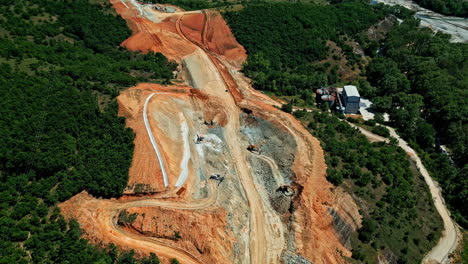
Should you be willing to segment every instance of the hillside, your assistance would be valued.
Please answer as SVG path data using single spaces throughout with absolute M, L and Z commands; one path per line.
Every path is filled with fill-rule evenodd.
M 370 4 L 365 1 L 300 1 L 110 0 L 25 0 L 0 3 L 0 84 L 4 90 L 0 99 L 0 238 L 0 263 L 133 263 L 137 264 L 244 263 L 328 264 L 343 263 L 434 263 L 466 258 L 461 237 L 467 224 L 466 132 L 468 110 L 464 100 L 467 89 L 467 43 L 451 43 L 449 36 L 420 27 L 412 12 L 404 8 Z M 361 95 L 373 101 L 374 120 L 363 121 L 359 115 L 342 115 L 320 101 L 315 90 L 324 86 L 341 87 L 346 84 L 356 85 Z
M 0 123 L 0 190 L 1 198 L 0 263 L 123 263 L 132 258 L 133 253 L 118 252 L 114 247 L 100 249 L 80 238 L 81 230 L 75 221 L 66 222 L 55 205 L 86 189 L 96 197 L 111 197 L 120 196 L 126 184 L 133 150 L 133 134 L 125 127 L 124 120 L 118 117 L 115 97 L 121 89 L 143 80 L 166 80 L 172 77 L 173 66 L 160 54 L 143 55 L 130 52 L 117 48 L 121 41 L 130 34 L 124 21 L 118 17 L 106 13 L 109 9 L 101 6 L 91 5 L 86 1 L 63 2 L 42 0 L 30 1 L 2 1 L 0 20 L 0 84 L 2 88 Z M 148 78 L 133 76 L 139 72 L 145 72 Z

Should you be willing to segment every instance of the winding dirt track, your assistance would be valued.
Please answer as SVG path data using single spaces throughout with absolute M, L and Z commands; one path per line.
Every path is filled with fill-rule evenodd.
M 438 244 L 423 258 L 423 263 L 450 263 L 449 256 L 456 248 L 458 243 L 459 230 L 457 226 L 450 216 L 450 213 L 446 206 L 440 189 L 436 183 L 429 174 L 418 155 L 396 132 L 393 128 L 388 127 L 391 136 L 396 138 L 400 147 L 404 149 L 415 163 L 419 171 L 424 178 L 428 186 L 436 208 L 442 218 L 444 226 L 444 230 Z
M 196 46 L 195 52 L 186 56 L 195 56 L 193 62 L 200 71 L 197 84 L 198 88 L 211 97 L 220 99 L 224 103 L 223 107 L 228 119 L 224 129 L 225 143 L 232 157 L 232 166 L 238 177 L 247 199 L 250 212 L 248 230 L 249 234 L 248 259 L 244 262 L 268 264 L 280 262 L 281 254 L 285 246 L 284 227 L 279 217 L 259 192 L 261 188 L 257 189 L 247 158 L 248 153 L 240 139 L 240 110 L 233 95 L 228 90 L 228 82 L 233 82 L 233 78 L 227 70 L 229 66 L 225 65 L 204 47 L 187 37 L 181 28 L 181 21 L 186 13 L 176 12 L 177 20 L 175 24 L 179 39 L 185 40 L 188 45 Z M 186 250 L 162 240 L 126 231 L 117 224 L 119 214 L 122 210 L 139 207 L 162 207 L 180 210 L 196 210 L 207 209 L 217 204 L 217 196 L 215 192 L 214 182 L 210 181 L 209 186 L 210 191 L 208 197 L 204 199 L 183 201 L 174 197 L 177 189 L 168 189 L 161 195 L 169 197 L 168 199 L 154 198 L 142 198 L 135 201 L 121 200 L 117 201 L 87 200 L 88 206 L 82 207 L 100 208 L 92 213 L 93 225 L 100 228 L 99 232 L 105 234 L 106 239 L 122 247 L 132 248 L 142 252 L 155 252 L 160 256 L 167 258 L 176 258 L 183 264 L 204 263 L 201 259 Z M 154 150 L 163 173 L 164 186 L 168 187 L 169 183 L 165 169 L 163 159 L 159 151 L 156 139 L 157 135 L 153 135 L 147 112 L 147 104 L 155 94 L 165 95 L 157 92 L 151 94 L 146 98 L 143 113 L 143 119 L 149 138 Z M 127 2 L 125 6 L 130 10 L 133 5 L 138 16 L 145 16 L 148 12 L 135 1 Z M 206 38 L 207 24 L 210 20 L 208 12 L 202 12 L 205 17 L 202 34 L 203 42 Z
M 199 210 L 211 207 L 216 203 L 217 197 L 215 187 L 217 185 L 212 182 L 209 184 L 210 190 L 210 195 L 205 199 L 195 201 L 192 203 L 183 203 L 172 201 L 167 201 L 163 199 L 148 199 L 133 201 L 122 203 L 114 203 L 106 207 L 104 213 L 97 218 L 100 222 L 100 226 L 104 227 L 105 232 L 114 235 L 116 239 L 122 240 L 123 236 L 128 244 L 137 245 L 141 249 L 145 249 L 150 252 L 158 252 L 158 254 L 172 258 L 177 258 L 181 263 L 194 264 L 203 264 L 204 262 L 189 252 L 183 249 L 158 239 L 134 234 L 126 231 L 120 227 L 117 223 L 118 216 L 121 211 L 129 208 L 138 207 L 159 207 L 172 208 L 180 210 Z
M 168 182 L 168 178 L 166 170 L 164 165 L 164 161 L 158 147 L 156 140 L 153 135 L 151 128 L 148 121 L 147 112 L 147 107 L 148 103 L 153 96 L 157 94 L 168 94 L 166 93 L 152 93 L 152 94 L 148 96 L 144 103 L 143 116 L 144 123 L 148 134 L 148 136 L 153 147 L 158 158 L 158 160 L 161 170 L 163 178 L 164 186 L 164 187 L 168 187 L 169 183 Z
M 278 186 L 284 185 L 284 179 L 282 176 L 276 163 L 273 159 L 267 156 L 259 154 L 256 154 L 252 153 L 252 154 L 268 163 L 271 168 L 273 175 Z
M 450 263 L 449 256 L 457 247 L 459 236 L 459 229 L 455 222 L 451 219 L 449 211 L 446 206 L 440 189 L 438 185 L 429 174 L 418 155 L 396 132 L 392 127 L 385 126 L 390 132 L 391 137 L 396 138 L 400 147 L 404 150 L 415 163 L 418 170 L 420 172 L 429 188 L 435 206 L 443 221 L 444 226 L 444 230 L 441 237 L 436 246 L 433 247 L 430 252 L 427 253 L 422 262 L 426 264 L 441 263 Z M 389 142 L 389 139 L 377 135 L 361 127 L 355 125 L 348 122 L 351 126 L 356 128 L 372 142 L 379 141 Z

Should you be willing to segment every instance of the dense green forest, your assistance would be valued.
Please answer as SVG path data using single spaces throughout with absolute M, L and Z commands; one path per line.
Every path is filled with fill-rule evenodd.
M 212 1 L 198 0 L 144 0 L 140 2 L 146 3 L 159 4 L 170 4 L 175 5 L 185 10 L 196 10 L 212 8 L 235 4 L 237 1 L 225 0 L 216 0 Z M 242 1 L 238 1 L 240 3 Z
M 446 15 L 464 17 L 468 17 L 468 2 L 465 0 L 412 0 L 417 3 L 421 6 L 439 13 Z
M 114 99 L 119 91 L 140 81 L 167 82 L 172 76 L 174 64 L 170 63 L 160 54 L 143 55 L 129 52 L 118 46 L 130 33 L 125 22 L 113 14 L 109 6 L 93 5 L 84 0 L 36 0 L 24 1 L 2 0 L 0 6 L 0 86 L 2 90 L 0 97 L 0 212 L 0 263 L 160 263 L 155 255 L 138 261 L 133 259 L 134 252 L 119 252 L 114 245 L 106 249 L 99 249 L 80 238 L 81 231 L 77 222 L 67 223 L 60 214 L 56 204 L 84 190 L 98 197 L 115 197 L 121 194 L 126 184 L 133 150 L 133 133 L 125 127 L 123 119 L 117 116 L 117 106 Z
M 254 88 L 261 90 L 271 91 L 276 94 L 295 95 L 300 94 L 304 99 L 311 98 L 313 91 L 310 87 L 317 87 L 336 82 L 338 78 L 336 71 L 331 65 L 317 63 L 328 56 L 327 39 L 341 44 L 344 49 L 347 45 L 342 41 L 343 37 L 355 35 L 382 19 L 385 15 L 384 11 L 363 3 L 345 3 L 337 5 L 322 6 L 307 4 L 273 3 L 264 3 L 262 4 L 250 4 L 238 12 L 228 12 L 224 15 L 234 32 L 237 39 L 247 50 L 249 54 L 248 60 L 244 67 L 245 74 L 253 79 Z
M 468 46 L 464 44 L 449 43 L 449 36 L 441 34 L 434 35 L 429 29 L 418 29 L 418 21 L 409 19 L 400 25 L 394 27 L 382 44 L 381 55 L 372 61 L 367 68 L 366 73 L 367 80 L 376 88 L 366 95 L 374 100 L 376 110 L 389 113 L 391 118 L 391 125 L 397 128 L 399 132 L 418 149 L 432 174 L 442 185 L 444 196 L 452 210 L 454 218 L 464 227 L 468 226 L 468 211 L 465 205 L 468 198 L 468 154 L 467 150 L 468 142 L 468 106 L 465 101 L 468 96 Z M 446 145 L 450 151 L 451 159 L 442 154 L 436 146 L 440 144 Z
M 399 263 L 420 263 L 424 255 L 436 244 L 442 228 L 442 221 L 436 211 L 427 187 L 422 177 L 409 161 L 405 152 L 394 143 L 371 143 L 357 130 L 338 118 L 315 108 L 313 112 L 298 111 L 293 114 L 305 123 L 313 135 L 320 139 L 323 148 L 326 154 L 327 170 L 327 177 L 329 181 L 344 188 L 358 198 L 361 208 L 367 208 L 360 211 L 364 215 L 363 226 L 358 236 L 352 238 L 353 252 L 353 258 L 368 263 L 377 263 L 377 255 L 391 249 Z M 374 127 L 376 123 L 368 122 L 367 125 Z
M 466 228 L 468 213 L 465 205 L 468 197 L 467 156 L 468 125 L 467 121 L 468 107 L 465 102 L 468 90 L 467 45 L 450 43 L 449 36 L 418 27 L 420 21 L 413 19 L 413 13 L 403 8 L 378 5 L 368 5 L 359 1 L 345 1 L 337 4 L 325 6 L 295 3 L 264 3 L 248 4 L 241 10 L 228 12 L 224 14 L 239 42 L 246 47 L 249 57 L 243 72 L 251 78 L 256 88 L 292 98 L 292 103 L 313 106 L 315 89 L 323 85 L 340 85 L 345 83 L 331 66 L 320 62 L 332 52 L 326 45 L 326 41 L 332 40 L 346 52 L 349 39 L 358 42 L 370 63 L 355 60 L 362 73 L 354 83 L 358 87 L 362 95 L 374 101 L 375 111 L 390 113 L 390 123 L 419 153 L 432 175 L 440 182 L 453 217 Z M 384 18 L 394 14 L 405 21 L 400 24 L 396 23 L 382 38 L 371 38 L 366 32 L 367 28 Z M 324 135 L 316 134 L 324 143 L 326 152 L 332 151 L 338 160 L 343 160 L 339 156 L 361 146 L 352 142 L 338 144 L 340 152 L 330 148 L 328 140 Z M 331 164 L 328 173 L 329 180 L 338 185 L 352 173 L 340 165 Z M 407 253 L 422 245 L 418 242 L 406 244 L 409 249 L 394 253 L 402 257 L 402 263 L 414 263 L 417 253 Z M 380 174 L 373 169 L 373 165 L 360 164 L 366 182 Z M 381 232 L 383 244 L 388 247 L 395 248 L 391 241 L 398 241 L 390 232 Z M 370 222 L 377 223 L 393 216 L 374 212 L 369 215 Z M 327 133 L 335 135 L 340 126 L 328 126 Z M 364 250 L 355 257 L 365 259 L 373 254 Z M 450 156 L 445 155 L 440 151 L 439 145 L 447 145 Z M 407 175 L 406 180 L 411 184 L 410 175 L 398 170 L 395 175 Z M 366 232 L 367 227 L 360 231 L 362 244 L 370 245 L 361 235 Z M 389 132 L 373 127 L 374 132 L 384 135 Z M 361 192 L 370 186 L 364 188 L 350 189 L 354 193 Z M 372 160 L 371 155 L 367 155 L 362 158 L 366 163 Z M 399 191 L 404 198 L 406 182 Z M 332 56 L 350 56 L 349 52 Z M 430 219 L 428 214 L 421 214 Z

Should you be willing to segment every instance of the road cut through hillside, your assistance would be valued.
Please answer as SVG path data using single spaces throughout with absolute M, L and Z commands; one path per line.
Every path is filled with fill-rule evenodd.
M 319 144 L 296 119 L 274 107 L 277 102 L 254 90 L 238 70 L 246 58 L 246 52 L 236 41 L 219 12 L 205 11 L 165 13 L 156 10 L 153 5 L 143 5 L 136 1 L 112 0 L 113 7 L 128 23 L 134 34 L 121 44 L 131 50 L 160 52 L 181 64 L 179 77 L 186 85 L 163 86 L 154 84 L 140 84 L 125 91 L 118 97 L 119 113 L 136 134 L 134 156 L 129 174 L 129 184 L 124 197 L 114 200 L 96 199 L 83 192 L 60 205 L 65 218 L 76 218 L 85 231 L 85 237 L 96 243 L 104 245 L 112 243 L 124 249 L 134 249 L 138 255 L 157 254 L 166 262 L 171 258 L 176 258 L 183 263 L 280 263 L 285 255 L 295 258 L 304 258 L 318 264 L 342 263 L 344 257 L 352 253 L 342 245 L 333 226 L 333 217 L 328 213 L 331 206 L 340 214 L 340 207 L 336 206 L 331 184 L 326 181 L 323 152 Z M 269 198 L 269 190 L 261 185 L 248 158 L 247 144 L 242 135 L 241 116 L 246 112 L 271 124 L 273 128 L 295 141 L 291 165 L 286 169 L 283 161 L 281 171 L 292 171 L 288 174 L 280 173 L 277 156 L 260 156 L 270 167 L 276 182 L 282 185 L 294 182 L 294 196 L 291 205 L 293 212 L 280 213 L 274 209 Z M 205 223 L 215 243 L 207 244 L 202 250 L 197 240 L 204 235 L 177 220 L 165 227 L 192 233 L 179 239 L 170 238 L 154 229 L 151 236 L 138 228 L 163 216 L 151 211 L 154 220 L 143 218 L 153 208 L 170 208 L 174 219 L 188 219 L 185 210 L 197 211 L 192 217 L 195 223 L 201 223 L 215 209 L 225 229 L 219 231 L 219 225 Z M 122 210 L 136 209 L 141 214 L 132 229 L 120 226 L 116 220 Z M 204 138 L 197 139 L 198 135 L 208 135 Z

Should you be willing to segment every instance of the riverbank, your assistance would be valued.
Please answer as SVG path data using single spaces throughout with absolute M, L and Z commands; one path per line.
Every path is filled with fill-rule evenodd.
M 378 3 L 382 3 L 390 5 L 398 5 L 403 6 L 411 10 L 416 12 L 415 17 L 421 20 L 421 27 L 428 27 L 435 31 L 439 31 L 447 34 L 452 35 L 451 42 L 457 42 L 464 43 L 468 42 L 468 19 L 460 17 L 446 16 L 440 14 L 430 10 L 422 7 L 412 1 L 406 0 L 373 0 L 372 2 Z

